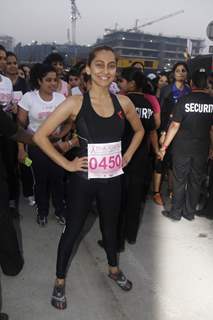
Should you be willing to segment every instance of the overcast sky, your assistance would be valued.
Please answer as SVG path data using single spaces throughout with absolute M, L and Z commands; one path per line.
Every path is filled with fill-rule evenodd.
M 171 35 L 177 35 L 206 38 L 206 28 L 208 24 L 213 18 L 212 14 L 213 10 L 213 0 L 163 0 L 159 1 L 143 0 L 76 0 L 77 6 L 81 14 L 81 19 L 78 20 L 76 38 L 78 44 L 92 44 L 96 41 L 97 37 L 102 37 L 104 32 L 104 28 L 113 28 L 117 22 L 120 28 L 129 28 L 135 25 L 135 19 L 139 19 L 139 25 L 180 10 L 184 10 L 184 12 L 174 17 L 172 17 L 143 28 L 144 32 L 157 33 L 161 33 Z M 50 42 L 55 41 L 64 44 L 67 40 L 67 29 L 70 24 L 69 18 L 71 10 L 70 0 L 1 0 L 0 35 L 5 34 L 14 37 L 16 42 L 28 43 L 34 40 L 41 42 Z

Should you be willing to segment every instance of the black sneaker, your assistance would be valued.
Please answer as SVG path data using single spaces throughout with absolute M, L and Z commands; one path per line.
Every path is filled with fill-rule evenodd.
M 170 211 L 163 210 L 161 213 L 166 217 L 174 221 L 180 221 L 181 219 L 181 215 L 175 214 Z
M 66 219 L 62 216 L 57 216 L 56 214 L 56 218 L 57 222 L 61 225 L 65 225 L 66 223 Z
M 37 215 L 37 224 L 41 226 L 42 227 L 46 226 L 48 221 L 47 222 L 47 218 L 48 217 L 44 216 Z

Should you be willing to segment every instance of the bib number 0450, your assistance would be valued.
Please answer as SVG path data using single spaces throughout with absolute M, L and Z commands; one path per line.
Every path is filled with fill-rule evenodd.
M 90 157 L 88 165 L 91 170 L 96 170 L 97 168 L 101 168 L 105 170 L 110 169 L 121 168 L 122 166 L 122 160 L 121 155 L 117 154 L 116 156 L 114 155 L 110 156 L 106 156 L 101 159 L 98 159 L 94 157 Z
M 119 142 L 92 144 L 88 144 L 88 179 L 95 178 L 108 178 L 115 177 L 119 175 L 123 174 L 122 165 L 121 145 L 121 141 L 117 141 Z

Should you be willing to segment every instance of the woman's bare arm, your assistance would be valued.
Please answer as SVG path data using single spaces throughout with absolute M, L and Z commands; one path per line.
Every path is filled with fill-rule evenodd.
M 68 119 L 70 119 L 70 121 L 74 121 L 77 115 L 80 110 L 82 102 L 82 96 L 76 96 L 74 97 L 69 97 L 56 108 L 56 109 L 47 119 L 37 131 L 34 136 L 33 139 L 38 146 L 55 162 L 66 170 L 69 171 L 86 171 L 87 165 L 87 157 L 76 158 L 72 161 L 67 160 L 63 155 L 59 153 L 51 143 L 48 138 L 54 130 Z

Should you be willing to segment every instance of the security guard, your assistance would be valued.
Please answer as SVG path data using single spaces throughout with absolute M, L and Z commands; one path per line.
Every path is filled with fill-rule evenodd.
M 205 172 L 209 149 L 212 156 L 213 152 L 213 98 L 208 95 L 207 90 L 207 76 L 204 70 L 197 70 L 192 76 L 191 87 L 192 85 L 192 93 L 182 98 L 176 106 L 173 115 L 172 122 L 166 135 L 165 141 L 160 151 L 160 157 L 162 160 L 168 147 L 174 138 L 172 149 L 174 184 L 173 186 L 174 194 L 171 211 L 162 211 L 164 215 L 174 220 L 180 220 L 182 216 L 189 220 L 193 220 L 199 198 L 201 186 Z

